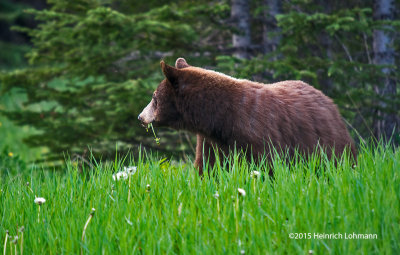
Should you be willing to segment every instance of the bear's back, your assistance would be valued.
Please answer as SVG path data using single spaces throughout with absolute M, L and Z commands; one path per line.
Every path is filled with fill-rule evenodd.
M 301 81 L 286 81 L 270 84 L 263 84 L 244 81 L 242 85 L 242 97 L 237 100 L 239 103 L 235 111 L 236 113 L 237 123 L 233 128 L 238 132 L 234 132 L 233 138 L 236 142 L 245 146 L 246 142 L 252 144 L 252 149 L 261 153 L 266 149 L 266 144 L 272 143 L 275 148 L 289 149 L 289 153 L 294 153 L 295 148 L 298 148 L 300 152 L 307 153 L 315 150 L 319 144 L 327 150 L 334 149 L 337 155 L 341 154 L 345 147 L 350 147 L 354 155 L 355 151 L 354 143 L 349 135 L 345 125 L 336 106 L 330 98 L 326 96 L 320 91 Z

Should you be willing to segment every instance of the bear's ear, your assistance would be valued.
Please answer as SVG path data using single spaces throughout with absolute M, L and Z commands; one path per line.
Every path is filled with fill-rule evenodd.
M 184 58 L 178 58 L 175 63 L 175 67 L 178 69 L 180 69 L 184 68 L 189 67 L 189 66 Z
M 166 62 L 162 61 L 160 63 L 162 71 L 167 79 L 174 87 L 177 86 L 177 83 L 179 75 L 179 70 L 173 67 L 166 64 L 164 63 Z

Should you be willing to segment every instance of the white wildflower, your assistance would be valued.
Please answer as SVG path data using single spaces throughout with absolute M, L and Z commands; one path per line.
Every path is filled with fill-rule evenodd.
M 314 251 L 313 250 L 309 250 L 308 253 L 309 255 L 310 253 L 310 255 L 314 253 Z
M 18 240 L 19 238 L 17 234 L 15 237 L 14 235 L 14 239 L 10 242 L 14 242 L 12 243 L 16 244 L 18 243 Z
M 39 205 L 38 210 L 38 224 L 40 221 L 40 211 L 41 205 L 45 203 L 46 201 L 46 199 L 41 197 L 35 197 L 35 198 L 34 202 Z
M 260 172 L 258 171 L 252 171 L 251 173 L 251 177 L 254 178 L 258 178 L 260 176 Z
M 137 167 L 135 166 L 130 166 L 128 167 L 124 167 L 124 171 L 127 173 L 132 175 L 136 173 L 137 169 Z
M 45 203 L 46 201 L 46 199 L 42 197 L 36 197 L 34 201 L 36 204 L 40 205 Z
M 238 191 L 239 195 L 244 196 L 242 197 L 246 196 L 246 191 L 244 189 L 238 188 Z
M 128 178 L 128 174 L 124 171 L 120 171 L 122 172 L 117 172 L 117 173 L 113 175 L 113 179 L 114 181 L 118 180 L 122 180 L 120 179 L 124 180 Z
M 217 192 L 213 195 L 214 197 L 214 198 L 218 199 L 219 197 L 219 193 Z
M 131 166 L 127 167 L 124 167 L 124 170 L 116 173 L 116 174 L 113 175 L 113 179 L 114 181 L 119 180 L 125 180 L 130 176 L 128 175 L 132 175 L 136 173 L 137 167 L 135 166 Z

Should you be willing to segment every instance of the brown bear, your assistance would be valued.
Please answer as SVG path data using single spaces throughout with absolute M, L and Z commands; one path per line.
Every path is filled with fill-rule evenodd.
M 154 93 L 151 101 L 137 118 L 145 125 L 153 123 L 157 126 L 165 126 L 180 130 L 187 130 L 197 134 L 196 158 L 195 164 L 201 175 L 203 171 L 203 162 L 209 161 L 210 166 L 214 164 L 214 150 L 218 150 L 221 155 L 229 155 L 230 151 L 234 149 L 246 151 L 246 158 L 256 160 L 265 154 L 269 159 L 273 149 L 280 151 L 286 151 L 290 157 L 294 155 L 296 149 L 302 154 L 307 155 L 320 148 L 324 149 L 330 158 L 333 150 L 337 157 L 341 156 L 347 147 L 355 159 L 356 149 L 336 106 L 331 99 L 326 96 L 320 91 L 301 81 L 290 80 L 271 84 L 264 84 L 235 78 L 213 71 L 191 66 L 182 58 L 178 58 L 174 67 L 168 65 L 161 61 L 161 68 L 166 78 L 159 85 Z

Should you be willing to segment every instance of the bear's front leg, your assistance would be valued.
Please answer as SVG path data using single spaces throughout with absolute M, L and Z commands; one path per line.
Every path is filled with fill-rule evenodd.
M 215 160 L 215 154 L 213 146 L 211 142 L 207 141 L 205 137 L 197 133 L 196 157 L 195 160 L 195 166 L 198 170 L 199 171 L 199 175 L 202 176 L 203 174 L 204 167 L 207 163 L 208 162 L 208 166 L 212 168 L 214 166 Z

